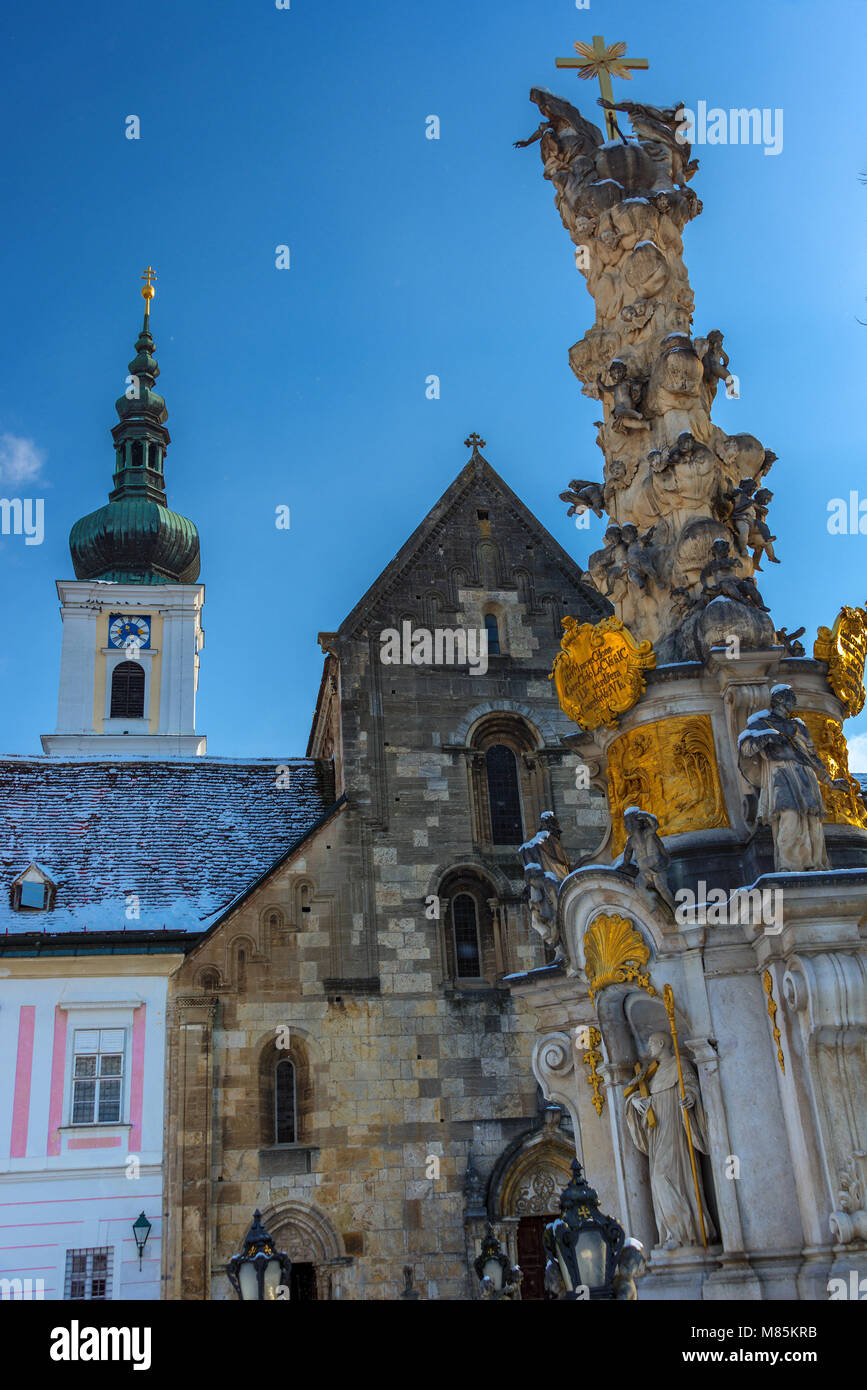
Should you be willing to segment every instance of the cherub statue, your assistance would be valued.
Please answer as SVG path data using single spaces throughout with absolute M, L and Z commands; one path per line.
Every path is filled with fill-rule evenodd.
M 727 597 L 736 602 L 746 603 L 765 612 L 771 611 L 764 604 L 752 579 L 739 578 L 736 573 L 740 562 L 730 556 L 730 546 L 728 541 L 720 538 L 712 542 L 712 560 L 701 570 L 700 579 L 704 598 L 708 600 L 722 596 Z
M 781 563 L 774 553 L 773 542 L 777 537 L 771 535 L 766 520 L 769 505 L 774 495 L 767 489 L 759 489 L 753 496 L 755 520 L 748 537 L 748 544 L 753 547 L 753 559 L 756 570 L 761 570 L 760 560 L 764 552 L 770 562 Z
M 619 430 L 648 429 L 650 424 L 636 407 L 641 403 L 644 390 L 643 382 L 629 376 L 627 364 L 618 358 L 614 358 L 609 365 L 607 374 L 608 380 L 600 377 L 597 382 L 600 391 L 613 394 L 613 405 L 611 413 L 611 423 Z
M 702 358 L 704 369 L 704 380 L 711 388 L 713 394 L 715 394 L 717 380 L 721 380 L 727 385 L 732 378 L 729 369 L 729 357 L 723 348 L 723 335 L 721 331 L 713 329 L 709 332 L 706 340 L 707 346 Z
M 571 516 L 576 513 L 582 513 L 589 509 L 600 519 L 604 513 L 603 486 L 596 482 L 581 480 L 571 480 L 567 490 L 559 494 L 560 500 L 571 503 L 566 516 Z
M 643 591 L 646 587 L 646 578 L 656 579 L 650 551 L 650 542 L 653 531 L 652 527 L 640 537 L 636 526 L 630 522 L 621 527 L 622 540 L 626 548 L 626 574 L 630 583 L 634 583 Z
M 623 853 L 615 863 L 615 868 L 626 868 L 634 862 L 638 886 L 649 895 L 653 890 L 675 915 L 675 903 L 668 881 L 668 869 L 670 857 L 658 833 L 658 820 L 656 816 L 631 805 L 623 813 L 627 838 Z
M 805 653 L 804 645 L 798 639 L 807 630 L 803 625 L 790 634 L 785 627 L 778 629 L 775 639 L 786 648 L 787 655 L 795 657 L 803 657 Z
M 600 593 L 607 597 L 611 596 L 617 581 L 625 572 L 628 552 L 623 540 L 621 526 L 612 523 L 606 530 L 604 537 L 604 548 L 591 554 L 588 561 L 588 570 L 594 585 Z
M 738 485 L 723 493 L 723 501 L 729 508 L 726 518 L 735 532 L 739 553 L 744 556 L 748 554 L 750 533 L 754 530 L 758 519 L 756 515 L 754 495 L 757 485 L 753 478 L 743 478 Z
M 637 333 L 643 329 L 655 313 L 657 306 L 657 301 L 644 298 L 640 298 L 622 308 L 620 312 L 620 317 L 628 326 L 631 331 Z

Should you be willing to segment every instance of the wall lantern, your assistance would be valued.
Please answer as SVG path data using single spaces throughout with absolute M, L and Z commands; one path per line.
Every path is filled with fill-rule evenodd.
M 133 1224 L 132 1229 L 136 1243 L 139 1259 L 139 1266 L 141 1270 L 144 1249 L 148 1239 L 152 1226 L 146 1217 L 143 1211 Z

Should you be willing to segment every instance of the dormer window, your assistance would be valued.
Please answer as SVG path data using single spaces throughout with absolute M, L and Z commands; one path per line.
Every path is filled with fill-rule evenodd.
M 20 886 L 20 906 L 24 908 L 31 908 L 39 910 L 45 910 L 47 894 L 47 886 L 44 882 L 24 881 Z
M 26 870 L 14 880 L 11 886 L 10 896 L 12 909 L 21 912 L 50 910 L 53 906 L 57 887 L 37 864 L 31 863 Z

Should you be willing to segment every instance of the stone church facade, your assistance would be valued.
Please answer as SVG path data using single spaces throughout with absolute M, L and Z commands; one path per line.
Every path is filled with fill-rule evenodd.
M 581 571 L 487 463 L 477 445 L 462 472 L 337 631 L 319 634 L 326 658 L 307 757 L 334 769 L 334 804 L 196 942 L 171 980 L 168 1007 L 165 1298 L 220 1299 L 232 1296 L 224 1271 L 258 1207 L 273 1238 L 294 1260 L 293 1297 L 377 1299 L 399 1298 L 407 1269 L 422 1298 L 466 1299 L 478 1290 L 472 1266 L 487 1219 L 495 1220 L 512 1257 L 525 1268 L 525 1296 L 541 1296 L 540 1226 L 553 1214 L 575 1150 L 568 1113 L 541 1103 L 534 1075 L 535 1016 L 511 996 L 505 977 L 545 964 L 545 949 L 529 927 L 517 846 L 534 832 L 543 809 L 557 812 L 572 862 L 591 860 L 607 840 L 608 817 L 602 789 L 576 787 L 576 757 L 560 740 L 571 732 L 548 679 L 566 613 L 591 622 L 604 615 L 602 600 L 582 583 Z M 488 664 L 434 662 L 420 643 L 418 664 L 384 662 L 385 634 L 420 632 L 487 632 Z M 274 797 L 290 797 L 274 767 Z

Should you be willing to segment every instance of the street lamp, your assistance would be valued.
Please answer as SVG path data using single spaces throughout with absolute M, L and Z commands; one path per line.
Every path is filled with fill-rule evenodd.
M 494 1233 L 493 1226 L 489 1221 L 482 1245 L 481 1253 L 474 1263 L 474 1267 L 480 1282 L 481 1298 L 495 1300 L 520 1298 L 520 1286 L 523 1275 L 519 1267 L 510 1266 L 507 1255 L 503 1252 L 499 1241 Z
M 291 1268 L 291 1262 L 285 1253 L 274 1250 L 271 1238 L 262 1222 L 260 1210 L 254 1212 L 253 1221 L 243 1243 L 243 1253 L 233 1256 L 226 1267 L 228 1277 L 239 1298 L 244 1301 L 276 1300 L 278 1288 L 288 1285 Z
M 597 1194 L 586 1181 L 580 1163 L 575 1159 L 571 1163 L 572 1178 L 560 1196 L 561 1216 L 544 1228 L 543 1243 L 548 1259 L 545 1278 L 546 1287 L 564 1300 L 610 1300 L 616 1297 L 615 1282 L 625 1237 L 622 1227 L 612 1218 L 599 1211 Z
M 152 1225 L 148 1220 L 143 1210 L 132 1226 L 133 1234 L 136 1242 L 139 1259 L 139 1265 L 141 1270 L 143 1253 Z

